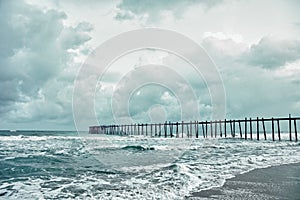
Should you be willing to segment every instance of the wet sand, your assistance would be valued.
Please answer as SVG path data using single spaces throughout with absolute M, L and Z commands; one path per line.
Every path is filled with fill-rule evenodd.
M 285 200 L 283 199 L 292 200 L 300 200 L 300 163 L 295 164 L 291 164 L 272 167 L 261 169 L 257 169 L 244 174 L 239 175 L 233 178 L 226 180 L 225 184 L 221 187 L 202 191 L 198 192 L 194 192 L 188 199 L 190 200 L 195 199 L 244 199 L 251 200 L 262 199 L 267 200 L 272 199 Z

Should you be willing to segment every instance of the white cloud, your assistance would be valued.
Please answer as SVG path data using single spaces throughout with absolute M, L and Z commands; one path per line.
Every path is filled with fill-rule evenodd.
M 287 65 L 282 66 L 274 71 L 274 73 L 276 77 L 285 78 L 289 78 L 291 80 L 297 80 L 300 74 L 300 59 L 293 62 L 287 63 L 285 64 Z
M 204 36 L 202 42 L 203 47 L 204 47 L 213 58 L 218 57 L 216 58 L 222 59 L 220 58 L 226 59 L 226 57 L 236 57 L 240 55 L 245 52 L 248 48 L 248 45 L 242 42 L 242 38 L 238 35 L 230 35 L 228 36 L 223 33 L 219 32 L 215 34 L 214 33 L 204 34 Z
M 215 38 L 219 40 L 231 40 L 237 43 L 242 43 L 243 41 L 243 36 L 239 34 L 228 34 L 221 32 L 215 32 L 217 33 L 209 32 L 205 32 L 203 35 L 204 40 L 206 38 L 211 38 L 209 37 Z

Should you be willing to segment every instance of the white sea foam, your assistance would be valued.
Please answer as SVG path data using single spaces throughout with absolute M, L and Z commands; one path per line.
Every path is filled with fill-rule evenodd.
M 15 136 L 0 136 L 0 141 L 39 141 L 55 139 L 60 140 L 67 140 L 78 139 L 82 139 L 81 137 L 77 136 L 30 136 L 19 135 Z

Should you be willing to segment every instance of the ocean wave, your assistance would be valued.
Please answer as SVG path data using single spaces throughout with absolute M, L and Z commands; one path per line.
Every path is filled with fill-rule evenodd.
M 32 136 L 22 135 L 18 135 L 16 136 L 0 136 L 0 141 L 18 141 L 22 140 L 33 141 L 52 140 L 52 139 L 61 140 L 77 140 L 81 139 L 81 137 L 75 136 Z
M 192 140 L 170 139 L 117 137 L 101 136 L 99 140 L 93 140 L 83 145 L 79 137 L 67 136 L 31 136 L 21 135 L 19 136 L 0 136 L 0 174 L 4 175 L 0 181 L 0 194 L 2 198 L 19 199 L 75 198 L 82 199 L 183 199 L 193 192 L 223 185 L 226 179 L 254 169 L 296 162 L 300 161 L 300 142 L 241 140 L 237 139 L 213 140 Z M 108 166 L 106 161 L 110 161 L 114 168 Z
M 133 146 L 129 145 L 131 146 L 127 146 L 120 148 L 123 150 L 132 150 L 136 151 L 134 150 L 140 151 L 155 150 L 155 148 L 153 147 L 147 146 L 135 145 Z

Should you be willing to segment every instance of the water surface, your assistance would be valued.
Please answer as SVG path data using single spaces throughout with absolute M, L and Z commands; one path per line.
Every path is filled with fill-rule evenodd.
M 182 139 L 109 136 L 105 135 L 90 135 L 83 133 L 79 135 L 75 132 L 34 132 L 30 131 L 24 132 L 8 132 L 0 132 L 0 198 L 7 199 L 59 199 L 63 198 L 96 199 L 182 199 L 194 192 L 222 185 L 226 179 L 253 169 L 298 162 L 300 161 L 300 143 L 285 141 L 264 141 L 232 139 Z

